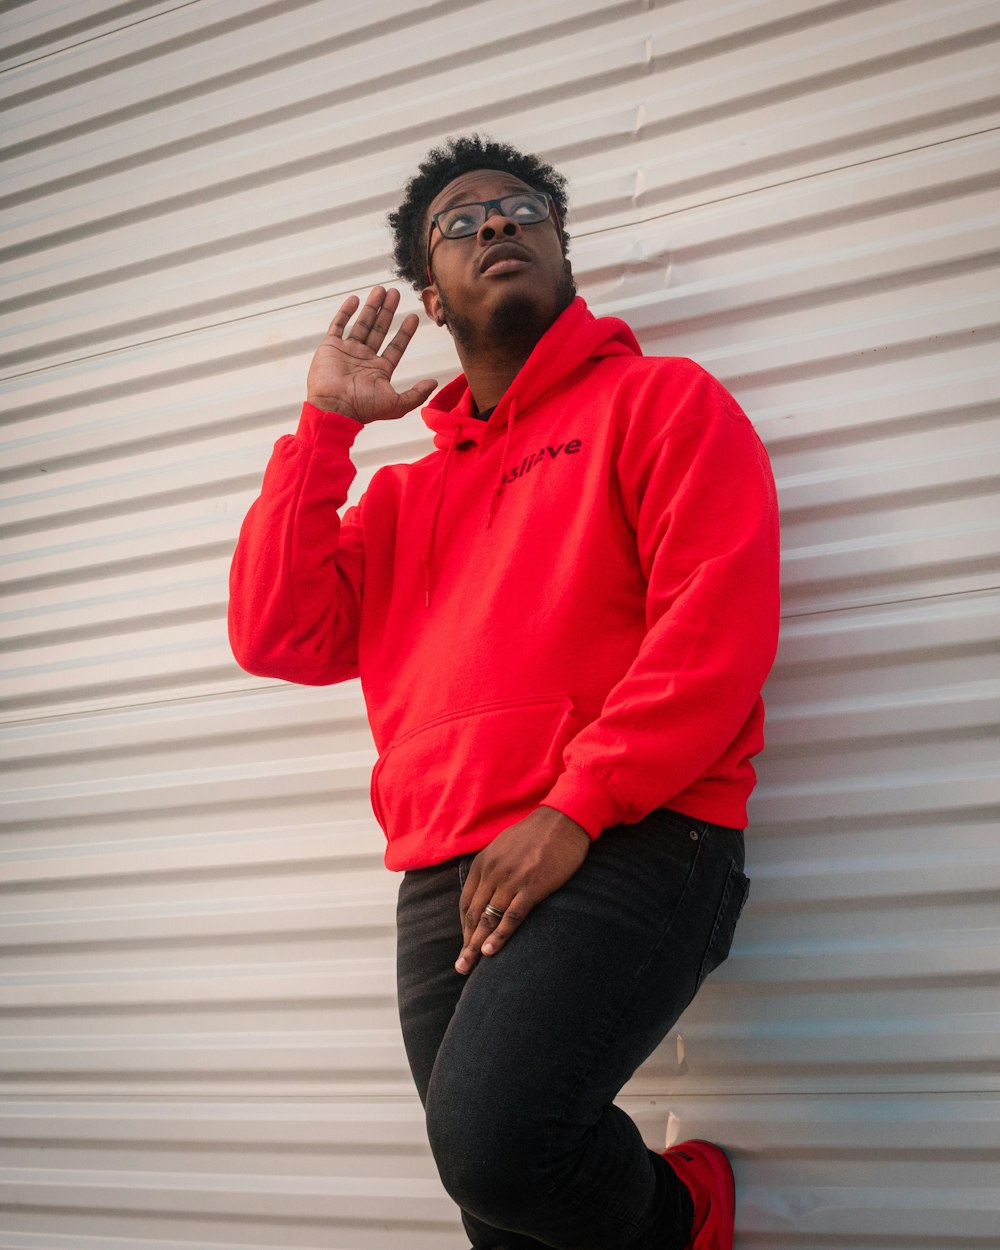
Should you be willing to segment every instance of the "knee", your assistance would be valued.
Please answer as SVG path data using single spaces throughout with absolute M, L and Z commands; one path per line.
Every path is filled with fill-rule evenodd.
M 436 1091 L 433 1082 L 426 1106 L 428 1137 L 442 1183 L 453 1200 L 467 1213 L 496 1227 L 529 1231 L 533 1211 L 537 1212 L 552 1188 L 545 1164 L 544 1132 L 527 1117 L 513 1115 L 483 1088 L 469 1092 L 469 1097 L 456 1097 L 457 1091 Z

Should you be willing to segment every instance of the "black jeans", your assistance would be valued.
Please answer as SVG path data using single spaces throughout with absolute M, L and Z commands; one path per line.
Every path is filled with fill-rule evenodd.
M 659 809 L 640 822 L 607 829 L 593 844 L 582 867 L 562 888 L 536 907 L 498 955 L 482 958 L 467 978 L 453 968 L 463 941 L 457 904 L 473 855 L 404 874 L 398 902 L 398 1001 L 408 1059 L 426 1115 L 429 1140 L 444 1186 L 460 1207 L 475 1250 L 534 1250 L 541 1245 L 576 1250 L 671 1250 L 686 1244 L 693 1210 L 689 1195 L 664 1160 L 645 1147 L 634 1122 L 612 1102 L 626 1081 L 664 1038 L 710 971 L 726 958 L 747 892 L 742 833 Z

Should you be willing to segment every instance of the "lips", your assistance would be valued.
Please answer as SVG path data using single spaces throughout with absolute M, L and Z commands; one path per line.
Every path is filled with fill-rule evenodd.
M 480 263 L 480 273 L 485 273 L 493 266 L 499 262 L 508 261 L 516 261 L 527 262 L 531 259 L 530 255 L 524 248 L 513 242 L 505 242 L 491 245 L 487 250 Z

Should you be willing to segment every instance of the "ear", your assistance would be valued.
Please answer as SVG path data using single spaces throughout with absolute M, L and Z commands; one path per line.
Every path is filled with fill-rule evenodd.
M 436 286 L 432 284 L 424 288 L 421 293 L 421 300 L 427 316 L 439 326 L 446 326 L 446 319 L 440 298 Z

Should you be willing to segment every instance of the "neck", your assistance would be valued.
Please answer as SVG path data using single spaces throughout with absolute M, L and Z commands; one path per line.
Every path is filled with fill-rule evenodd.
M 571 274 L 567 268 L 565 283 L 557 295 L 555 306 L 540 304 L 528 295 L 515 296 L 504 301 L 484 318 L 471 318 L 452 307 L 443 290 L 438 289 L 438 295 L 475 403 L 480 412 L 498 403 L 540 340 L 573 299 L 575 292 Z
M 506 353 L 492 351 L 487 355 L 468 351 L 456 344 L 459 358 L 474 401 L 478 410 L 483 411 L 493 407 L 499 402 L 530 355 L 530 351 L 514 351 Z

